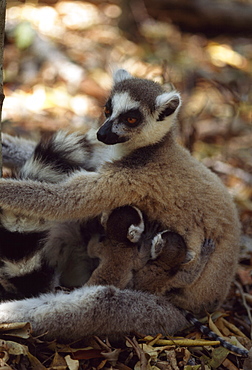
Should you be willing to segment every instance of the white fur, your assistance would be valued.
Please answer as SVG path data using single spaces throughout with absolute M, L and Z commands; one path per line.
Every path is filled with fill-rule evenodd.
M 64 131 L 58 131 L 55 137 L 54 143 L 56 152 L 57 151 L 66 151 L 67 155 L 67 157 L 73 161 L 78 163 L 83 161 L 83 156 L 88 154 L 84 147 L 79 148 L 79 142 L 81 138 L 79 134 L 77 133 L 72 133 L 70 134 Z M 72 149 L 75 148 L 75 150 Z
M 151 246 L 151 259 L 155 260 L 162 251 L 165 243 L 163 239 L 162 238 L 162 233 L 163 232 L 159 233 L 153 238 Z
M 177 109 L 181 106 L 181 98 L 179 93 L 173 90 L 174 91 L 168 92 L 166 92 L 162 94 L 157 96 L 156 100 L 156 104 L 157 108 L 162 108 L 170 102 L 168 101 L 170 101 L 175 98 L 178 98 L 179 104 L 178 108 Z
M 133 77 L 130 73 L 123 69 L 120 69 L 118 70 L 114 73 L 113 78 L 114 83 L 118 83 L 123 81 L 127 79 L 132 79 Z
M 139 241 L 145 228 L 144 222 L 143 218 L 142 213 L 137 207 L 133 207 L 137 212 L 140 218 L 140 223 L 137 225 L 131 224 L 128 230 L 127 237 L 132 243 L 135 243 Z
M 116 93 L 112 98 L 112 103 L 113 111 L 111 116 L 112 117 L 108 118 L 112 120 L 117 117 L 120 113 L 125 112 L 131 109 L 141 108 L 140 107 L 140 102 L 136 101 L 130 97 L 129 93 L 127 92 L 124 92 L 120 93 Z M 119 132 L 117 131 L 116 131 L 117 133 Z
M 17 277 L 22 276 L 26 274 L 28 274 L 41 267 L 41 251 L 40 251 L 30 258 L 31 259 L 23 258 L 22 260 L 13 262 L 9 260 L 4 260 L 3 259 L 4 265 L 1 269 L 1 274 L 3 274 L 11 278 L 12 277 Z
M 24 166 L 22 167 L 22 171 L 21 171 L 24 178 L 34 178 L 39 181 L 42 181 L 52 183 L 58 183 L 58 182 L 63 180 L 67 175 L 62 173 L 63 172 L 57 172 L 53 166 L 47 165 L 46 166 L 38 160 L 36 160 L 33 158 L 28 160 Z
M 93 129 L 90 129 L 87 133 L 86 135 L 87 139 L 94 147 L 94 151 L 88 162 L 89 166 L 98 169 L 106 162 L 111 162 L 113 157 L 113 147 L 105 144 L 97 140 L 97 130 Z

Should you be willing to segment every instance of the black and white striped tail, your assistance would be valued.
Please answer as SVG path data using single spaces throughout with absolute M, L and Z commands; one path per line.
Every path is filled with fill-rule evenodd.
M 248 353 L 249 351 L 245 349 L 242 349 L 228 342 L 224 339 L 220 337 L 206 326 L 204 325 L 198 320 L 189 312 L 184 310 L 182 310 L 188 322 L 189 322 L 197 329 L 202 333 L 206 335 L 210 338 L 220 342 L 222 346 L 230 351 L 235 353 L 244 357 L 248 357 Z

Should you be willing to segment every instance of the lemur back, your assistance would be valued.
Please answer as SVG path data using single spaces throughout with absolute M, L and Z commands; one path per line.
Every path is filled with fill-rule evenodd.
M 236 210 L 231 198 L 221 181 L 177 143 L 174 130 L 176 118 L 181 104 L 180 94 L 175 91 L 165 92 L 160 85 L 148 80 L 135 78 L 125 71 L 120 70 L 115 74 L 113 90 L 105 106 L 106 120 L 97 133 L 98 140 L 113 148 L 113 157 L 94 172 L 82 170 L 75 172 L 60 183 L 49 183 L 27 180 L 0 180 L 0 205 L 3 209 L 26 214 L 56 222 L 83 220 L 89 220 L 104 212 L 126 205 L 132 205 L 140 209 L 150 222 L 155 221 L 165 230 L 172 230 L 185 240 L 189 260 L 180 266 L 176 274 L 166 279 L 166 290 L 159 295 L 140 291 L 119 289 L 107 286 L 85 287 L 78 289 L 71 293 L 71 298 L 58 294 L 51 296 L 43 295 L 37 299 L 15 302 L 10 302 L 0 305 L 0 320 L 7 321 L 19 319 L 31 321 L 36 334 L 43 332 L 43 327 L 48 325 L 49 330 L 48 337 L 57 337 L 63 339 L 78 338 L 84 335 L 101 334 L 114 335 L 138 331 L 145 333 L 167 332 L 171 333 L 183 327 L 186 321 L 179 308 L 190 310 L 195 314 L 217 308 L 225 298 L 236 270 L 239 252 L 239 234 L 240 228 Z M 150 320 L 148 313 L 150 309 L 154 313 Z M 211 240 L 211 244 L 205 244 L 205 240 Z M 75 304 L 68 303 L 74 300 Z

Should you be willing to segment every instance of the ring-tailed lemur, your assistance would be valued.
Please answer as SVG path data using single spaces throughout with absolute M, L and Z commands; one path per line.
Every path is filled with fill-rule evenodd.
M 116 335 L 136 331 L 145 333 L 174 332 L 183 327 L 187 321 L 178 307 L 198 313 L 205 309 L 213 310 L 225 299 L 236 269 L 239 252 L 239 234 L 240 228 L 236 210 L 231 198 L 220 180 L 177 143 L 174 134 L 174 125 L 181 103 L 179 94 L 175 91 L 165 92 L 160 85 L 149 80 L 134 78 L 124 70 L 119 70 L 114 77 L 114 86 L 105 107 L 106 120 L 97 133 L 98 140 L 114 147 L 113 159 L 104 163 L 96 172 L 78 171 L 62 182 L 53 184 L 35 181 L 2 179 L 0 183 L 0 205 L 3 209 L 61 222 L 92 219 L 101 213 L 128 204 L 136 206 L 144 212 L 150 221 L 156 220 L 164 230 L 169 229 L 173 230 L 184 238 L 191 259 L 180 267 L 174 276 L 167 278 L 166 293 L 162 296 L 134 290 L 122 290 L 109 286 L 96 286 L 79 288 L 67 295 L 61 292 L 57 294 L 46 294 L 36 298 L 0 304 L 0 321 L 29 320 L 36 334 L 44 332 L 44 327 L 48 332 L 47 336 L 68 340 L 94 334 Z M 202 263 L 202 244 L 207 239 L 214 241 L 214 251 L 206 262 Z
M 103 225 L 106 232 L 105 238 L 99 243 L 90 243 L 88 249 L 89 256 L 99 258 L 99 266 L 95 269 L 87 283 L 88 285 L 111 284 L 122 289 L 127 288 L 139 289 L 157 294 L 165 293 L 165 287 L 167 278 L 176 274 L 182 264 L 187 262 L 188 257 L 186 245 L 182 237 L 176 233 L 168 230 L 160 231 L 160 226 L 155 222 L 149 223 L 140 210 L 135 207 L 129 206 L 124 206 L 116 209 L 105 216 L 103 220 Z M 222 346 L 233 352 L 242 356 L 248 356 L 248 350 L 237 347 L 216 334 L 198 320 L 189 312 L 185 310 L 181 310 L 189 322 L 205 335 L 220 342 Z M 205 240 L 202 249 L 202 259 L 207 260 L 215 249 L 212 240 Z

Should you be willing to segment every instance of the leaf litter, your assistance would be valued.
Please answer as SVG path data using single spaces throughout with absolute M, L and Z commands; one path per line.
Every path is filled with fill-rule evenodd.
M 19 369 L 26 368 L 40 370 L 50 369 L 54 370 L 101 369 L 120 369 L 124 370 L 131 369 L 166 369 L 177 370 L 181 369 L 194 370 L 201 368 L 208 369 L 226 368 L 232 370 L 241 369 L 244 361 L 243 370 L 251 369 L 246 364 L 251 358 L 245 360 L 239 356 L 231 353 L 220 345 L 219 341 L 213 341 L 203 337 L 202 333 L 197 333 L 194 328 L 190 327 L 181 332 L 179 337 L 165 337 L 159 333 L 156 337 L 136 335 L 132 337 L 126 337 L 124 341 L 111 344 L 108 338 L 104 339 L 97 337 L 90 338 L 82 342 L 63 344 L 55 342 L 47 342 L 32 336 L 32 331 L 28 336 L 23 334 L 30 327 L 29 323 L 14 323 L 2 328 L 0 335 L 0 369 Z M 217 312 L 210 316 L 206 317 L 203 321 L 207 320 L 211 329 L 240 348 L 248 348 L 252 346 L 251 340 L 235 325 L 223 317 L 223 312 Z

